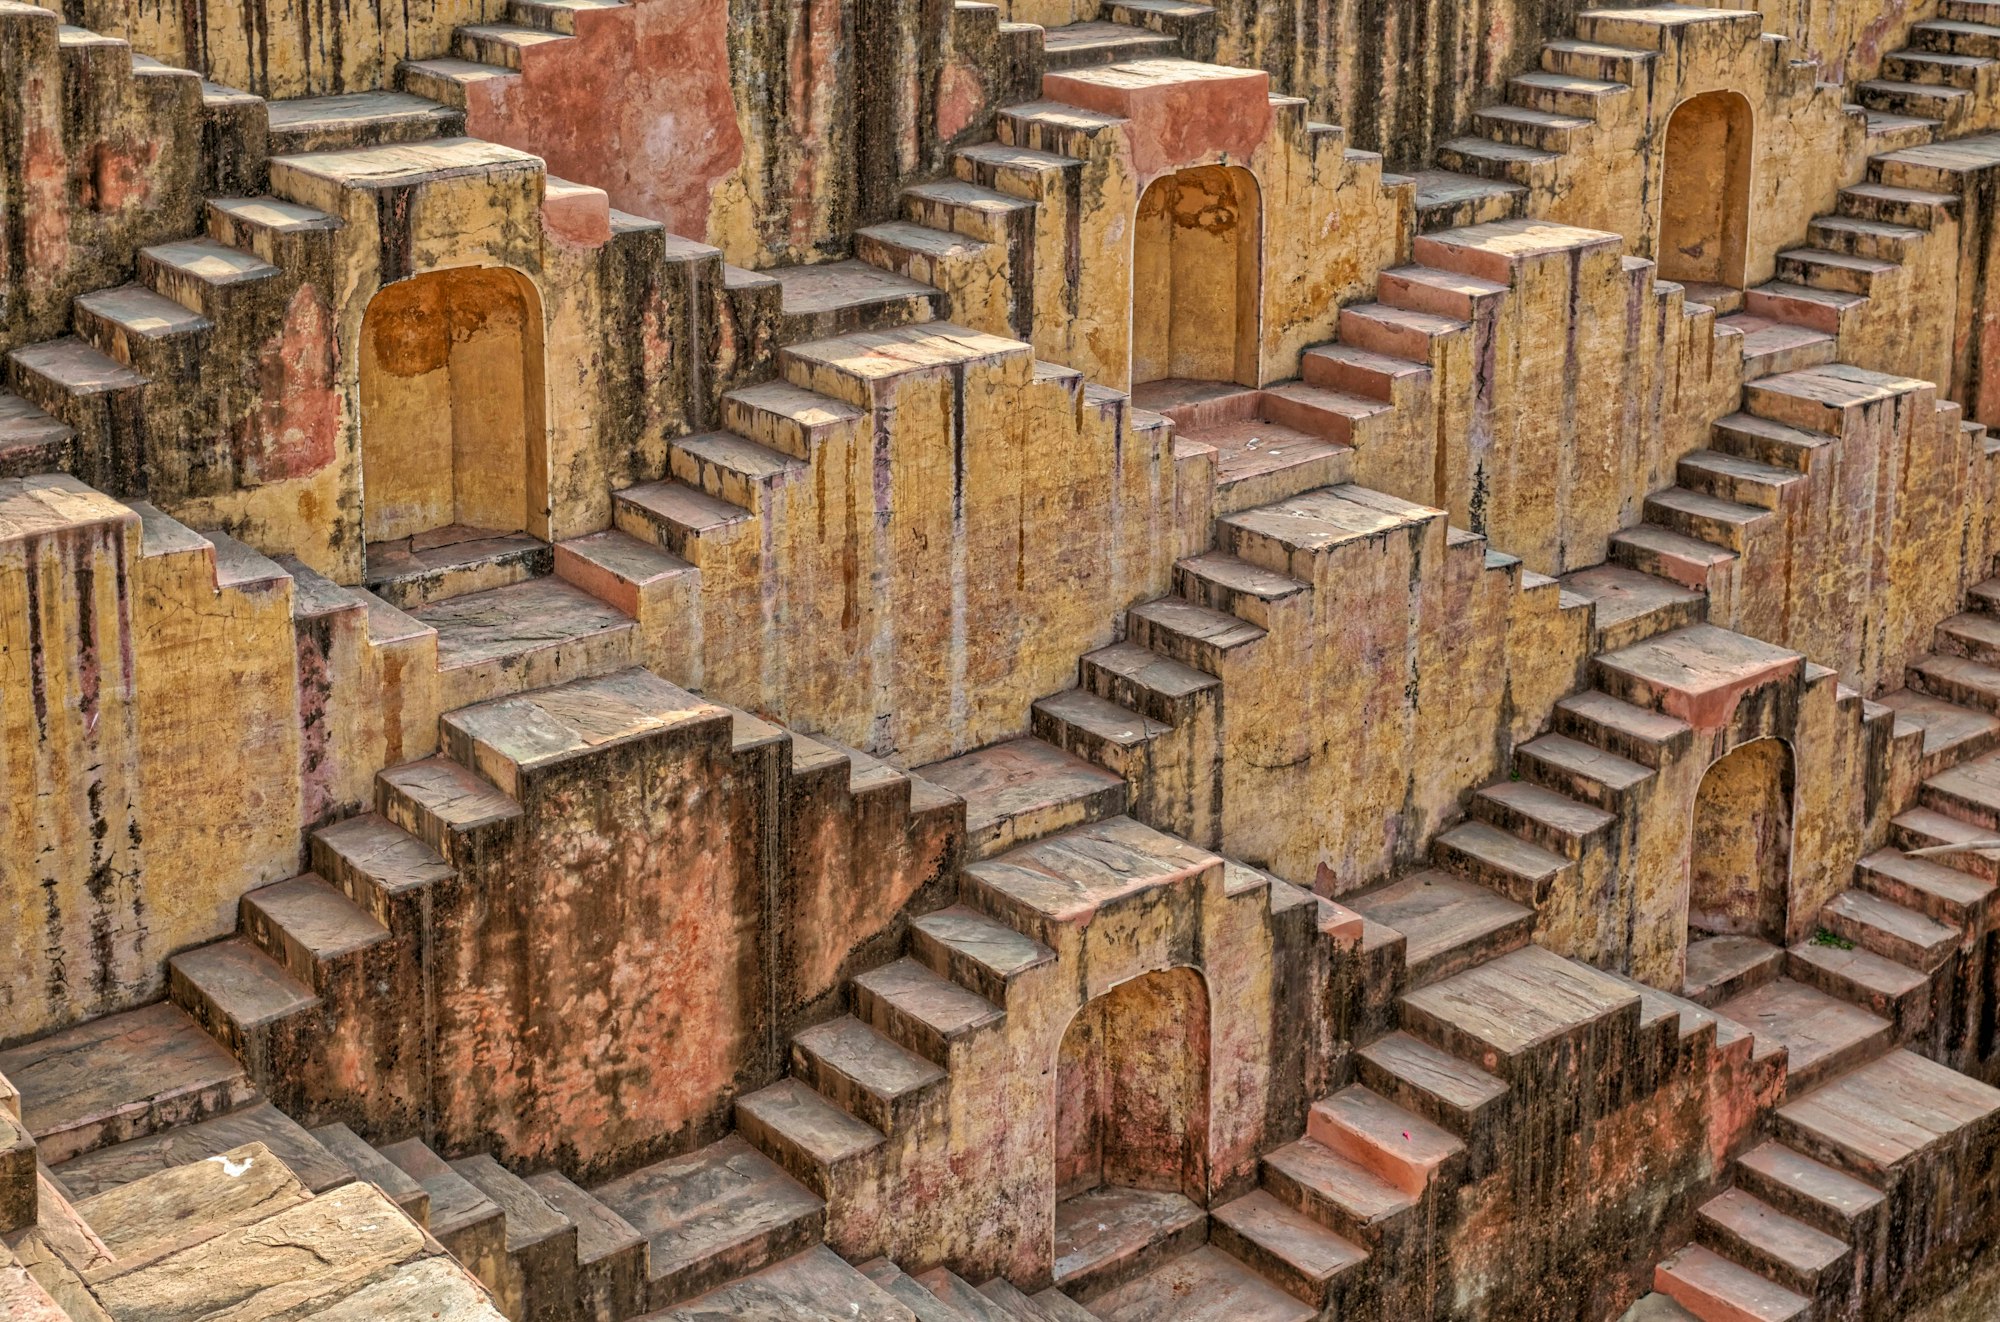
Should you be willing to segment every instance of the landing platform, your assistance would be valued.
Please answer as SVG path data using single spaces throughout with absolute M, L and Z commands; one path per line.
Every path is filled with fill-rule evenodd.
M 1780 1137 L 1812 1154 L 1868 1178 L 1885 1178 L 1949 1141 L 1963 1137 L 1976 1152 L 2000 1120 L 2000 1091 L 1911 1052 L 1897 1049 L 1805 1096 L 1786 1103 L 1776 1113 Z
M 1798 677 L 1805 663 L 1802 655 L 1714 625 L 1701 624 L 1655 637 L 1596 659 L 1600 687 L 1627 702 L 1680 718 L 1698 730 L 1715 729 L 1727 722 L 1744 696 L 1767 685 Z
M 162 1001 L 139 1009 L 102 1017 L 0 1053 L 0 1071 L 19 1092 L 23 1123 L 39 1143 L 41 1160 L 54 1164 L 91 1150 L 227 1111 L 252 1099 L 254 1092 L 237 1061 L 178 1007 Z
M 1129 1275 L 1134 1263 L 1183 1241 L 1199 1243 L 1204 1234 L 1208 1215 L 1189 1199 L 1177 1193 L 1108 1186 L 1058 1202 L 1056 1209 L 1053 1280 L 1060 1286 L 1105 1275 Z
M 1890 1045 L 1891 1023 L 1853 1005 L 1788 978 L 1781 978 L 1717 1005 L 1717 1012 L 1749 1029 L 1762 1042 L 1773 1042 L 1787 1049 L 1789 1087 L 1794 1093 L 1814 1086 Z
M 1205 1245 L 1091 1301 L 1090 1312 L 1108 1322 L 1157 1322 L 1171 1317 L 1176 1322 L 1311 1322 L 1318 1312 L 1269 1284 L 1237 1260 L 1215 1248 Z

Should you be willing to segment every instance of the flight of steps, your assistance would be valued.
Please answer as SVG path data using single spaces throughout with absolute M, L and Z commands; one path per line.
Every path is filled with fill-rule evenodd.
M 1762 18 L 1754 11 L 1661 6 L 1651 11 L 1596 10 L 1578 14 L 1574 37 L 1544 43 L 1539 68 L 1514 76 L 1506 87 L 1507 102 L 1479 110 L 1468 133 L 1439 144 L 1434 168 L 1415 175 L 1419 232 L 1430 232 L 1520 216 L 1532 188 L 1554 182 L 1562 157 L 1591 140 L 1604 120 L 1628 113 L 1636 88 L 1647 85 L 1672 28 L 1690 21 L 1725 29 L 1733 41 L 1757 41 L 1762 33 Z
M 1871 143 L 1880 139 L 1884 151 L 1992 128 L 2000 114 L 2000 12 L 1984 0 L 1944 0 L 1937 17 L 1911 26 L 1905 48 L 1884 55 L 1878 77 L 1856 85 L 1857 100 L 1870 112 Z

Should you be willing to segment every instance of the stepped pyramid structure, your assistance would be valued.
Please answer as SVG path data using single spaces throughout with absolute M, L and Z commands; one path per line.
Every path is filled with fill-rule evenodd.
M 1305 6 L 1232 0 L 461 0 L 329 6 L 286 0 L 0 0 L 0 1316 L 11 1322 L 370 1322 L 1990 1322 L 2000 1314 L 2000 439 L 2000 0 L 1718 0 L 1716 5 L 1433 0 Z

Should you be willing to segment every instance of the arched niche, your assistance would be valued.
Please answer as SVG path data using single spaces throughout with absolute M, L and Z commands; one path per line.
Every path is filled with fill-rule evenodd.
M 1659 278 L 1696 286 L 1744 288 L 1750 223 L 1750 197 L 1755 126 L 1751 103 L 1739 93 L 1719 90 L 1694 96 L 1681 103 L 1671 115 L 1665 132 L 1656 251 Z
M 1261 266 L 1261 194 L 1255 175 L 1238 166 L 1193 167 L 1155 180 L 1140 198 L 1135 229 L 1132 292 L 1132 385 L 1176 378 L 1257 386 Z
M 424 274 L 386 286 L 370 301 L 362 326 L 360 360 L 363 523 L 367 543 L 392 542 L 454 528 L 548 537 L 542 304 L 537 290 L 525 276 L 506 268 L 466 267 Z

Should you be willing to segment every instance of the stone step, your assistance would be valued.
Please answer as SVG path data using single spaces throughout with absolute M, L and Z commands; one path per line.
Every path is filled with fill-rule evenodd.
M 1900 1041 L 1922 1026 L 1930 1012 L 1930 979 L 1924 974 L 1852 943 L 1808 938 L 1787 950 L 1784 966 L 1786 976 L 1883 1018 L 1894 1026 L 1894 1039 Z
M 926 323 L 940 315 L 944 295 L 936 287 L 856 259 L 816 265 L 773 268 L 761 273 L 779 281 L 787 340 L 819 340 L 863 331 Z
M 509 0 L 505 10 L 509 21 L 519 25 L 572 35 L 576 34 L 580 19 L 587 24 L 590 20 L 586 16 L 597 15 L 626 8 L 624 0 Z
M 1559 153 L 1569 152 L 1596 123 L 1591 118 L 1515 105 L 1491 105 L 1474 112 L 1474 128 L 1482 135 L 1498 142 Z
M 1934 642 L 1934 649 L 1942 654 L 1967 658 L 1988 666 L 2000 666 L 2000 619 L 1983 611 L 1973 611 L 1948 618 L 1937 626 Z
M 1677 582 L 1687 587 L 1706 590 L 1737 557 L 1736 553 L 1725 548 L 1675 532 L 1660 525 L 1648 523 L 1624 529 L 1611 536 L 1611 557 L 1615 563 Z
M 444 56 L 426 60 L 406 60 L 399 64 L 397 72 L 398 85 L 405 91 L 460 109 L 468 107 L 475 88 L 481 89 L 482 96 L 487 96 L 520 77 L 518 70 L 501 64 Z
M 588 677 L 605 675 L 637 663 L 640 638 L 634 619 L 577 587 L 556 578 L 539 578 L 430 604 L 409 612 L 413 618 L 438 632 L 439 709 L 449 711 L 487 700 Z
M 1939 120 L 1869 109 L 1864 112 L 1867 150 L 1871 157 L 1935 143 L 1944 133 L 1945 126 Z
M 1821 331 L 1743 312 L 1718 317 L 1718 326 L 1741 334 L 1745 381 L 1831 363 L 1836 359 L 1838 343 L 1834 336 Z
M 1736 1184 L 1776 1208 L 1852 1247 L 1864 1243 L 1863 1232 L 1886 1202 L 1880 1190 L 1778 1141 L 1767 1140 L 1737 1159 L 1732 1173 Z
M 830 1197 L 846 1172 L 875 1160 L 886 1139 L 880 1130 L 857 1118 L 797 1078 L 787 1078 L 737 1100 L 736 1123 L 741 1134 L 796 1179 L 823 1198 Z
M 479 1154 L 449 1162 L 451 1168 L 501 1210 L 505 1229 L 504 1243 L 506 1267 L 503 1286 L 495 1291 L 504 1313 L 530 1320 L 567 1318 L 573 1314 L 577 1292 L 578 1231 L 574 1222 L 518 1176 L 505 1169 L 489 1155 Z
M 1382 357 L 1427 365 L 1433 360 L 1435 342 L 1467 333 L 1470 325 L 1465 321 L 1428 312 L 1396 307 L 1384 303 L 1351 304 L 1341 310 L 1339 322 L 1339 343 Z
M 807 463 L 772 447 L 730 432 L 712 432 L 669 442 L 670 468 L 675 479 L 710 497 L 750 511 L 761 522 L 775 517 L 771 505 L 784 489 L 803 480 L 811 470 Z
M 337 971 L 369 950 L 392 939 L 388 928 L 340 891 L 316 875 L 309 873 L 246 893 L 242 900 L 240 924 L 243 934 L 295 979 L 316 994 L 324 994 Z
M 1821 911 L 1820 926 L 1870 951 L 1924 973 L 1932 972 L 1947 959 L 1963 935 L 1961 929 L 1941 922 L 1863 889 L 1849 889 L 1835 896 Z
M 1464 1166 L 1465 1145 L 1459 1137 L 1357 1083 L 1315 1103 L 1308 1114 L 1307 1137 L 1359 1165 L 1413 1197 L 1421 1197 L 1434 1181 L 1449 1185 Z
M 857 1265 L 857 1270 L 881 1290 L 902 1305 L 920 1322 L 966 1322 L 966 1316 L 940 1299 L 886 1258 L 876 1258 Z
M 1171 57 L 1179 54 L 1178 43 L 1171 37 L 1139 27 L 1110 22 L 1086 21 L 1048 28 L 1044 40 L 1046 67 L 1050 70 L 1076 69 L 1130 61 Z
M 1414 1213 L 1420 1200 L 1350 1159 L 1307 1137 L 1268 1153 L 1262 1160 L 1262 1186 L 1281 1202 L 1352 1242 L 1375 1249 Z
M 1289 481 L 1282 486 L 1268 478 L 1252 492 L 1255 501 L 1236 495 L 1236 509 L 1344 480 L 1346 453 L 1387 437 L 1395 405 L 1367 395 L 1295 381 L 1277 383 L 1260 392 L 1257 406 L 1264 419 L 1218 432 L 1186 431 L 1188 438 L 1219 446 L 1223 479 L 1236 485 L 1267 471 L 1282 472 Z M 1247 446 L 1230 447 L 1231 432 L 1245 432 L 1261 447 L 1246 454 Z M 1275 461 L 1281 443 L 1285 463 Z
M 1194 903 L 1188 891 L 1221 874 L 1222 860 L 1198 847 L 1122 816 L 1076 827 L 967 867 L 963 889 L 966 903 L 1053 949 L 1078 942 L 1080 926 L 1126 907 L 1156 904 L 1164 893 L 1179 892 L 1180 901 Z
M 1613 814 L 1545 787 L 1524 781 L 1495 783 L 1476 792 L 1470 804 L 1473 817 L 1520 836 L 1538 846 L 1574 861 L 1582 859 L 1591 849 L 1604 846 L 1618 821 Z
M 548 1206 L 572 1223 L 576 1230 L 575 1269 L 577 1296 L 583 1319 L 626 1318 L 644 1310 L 650 1250 L 646 1238 L 619 1215 L 558 1172 L 548 1171 L 527 1177 L 525 1182 Z
M 851 984 L 854 1016 L 898 1044 L 948 1070 L 954 1056 L 1003 1023 L 1006 1014 L 988 999 L 937 973 L 912 958 L 905 957 L 855 977 Z
M 427 890 L 449 881 L 455 874 L 451 866 L 427 843 L 378 813 L 365 813 L 316 830 L 309 839 L 309 857 L 316 874 L 334 886 L 381 925 L 397 935 L 414 935 L 421 922 L 420 908 Z M 504 799 L 489 786 L 483 786 L 482 798 Z M 506 800 L 506 815 L 518 815 L 518 805 Z
M 1355 1053 L 1359 1081 L 1394 1104 L 1414 1112 L 1468 1141 L 1485 1135 L 1501 1119 L 1508 1085 L 1485 1071 L 1400 1030 L 1379 1038 Z
M 1656 775 L 1652 768 L 1565 735 L 1552 732 L 1516 748 L 1516 764 L 1524 778 L 1607 811 L 1618 812 L 1640 795 Z
M 1703 1322 L 1809 1322 L 1813 1315 L 1813 1300 L 1789 1291 L 1764 1276 L 1692 1243 L 1657 1265 L 1653 1287 L 1676 1301 Z
M 1993 714 L 2000 714 L 2000 669 L 1969 658 L 1933 653 L 1909 664 L 1906 677 L 1909 687 L 1919 692 L 1962 706 L 1971 707 Z
M 1784 976 L 1721 1003 L 1716 1007 L 1719 1014 L 1749 1029 L 1761 1043 L 1783 1046 L 1788 1055 L 1787 1086 L 1791 1095 L 1798 1095 L 1879 1055 L 1891 1046 L 1892 1026 L 1889 1021 L 1793 979 Z
M 1968 589 L 1967 604 L 1969 609 L 1989 614 L 2000 614 L 2000 579 L 1988 579 Z
M 1913 228 L 1929 232 L 1940 220 L 1957 214 L 1958 200 L 1955 195 L 1883 184 L 1865 182 L 1842 189 L 1839 204 L 1841 214 L 1892 226 Z
M 173 1168 L 204 1161 L 251 1143 L 261 1143 L 284 1162 L 305 1189 L 316 1194 L 350 1181 L 358 1174 L 342 1154 L 333 1151 L 275 1107 L 262 1101 L 209 1119 L 178 1125 L 149 1135 L 87 1152 L 50 1167 L 50 1172 L 73 1201 L 81 1201 Z
M 1693 732 L 1685 721 L 1617 699 L 1599 690 L 1591 689 L 1569 696 L 1557 704 L 1554 727 L 1563 734 L 1607 750 L 1646 767 L 1658 768 L 1690 746 Z
M 1925 229 L 1852 216 L 1830 215 L 1815 218 L 1808 227 L 1814 246 L 1820 250 L 1838 252 L 1848 256 L 1895 264 L 1907 263 L 1928 234 Z
M 932 1306 L 952 1322 L 1013 1322 L 1009 1310 L 948 1269 L 940 1266 L 910 1279 L 929 1299 Z
M 1055 1285 L 1087 1305 L 1110 1288 L 1132 1280 L 1161 1263 L 1203 1243 L 1209 1218 L 1204 1210 L 1179 1193 L 1108 1185 L 1060 1200 L 1056 1205 L 1053 1276 Z
M 72 454 L 75 434 L 72 428 L 19 396 L 0 390 L 0 480 L 67 470 L 73 461 Z
M 524 533 L 502 533 L 455 524 L 392 542 L 371 543 L 366 547 L 365 588 L 407 612 L 456 596 L 507 586 L 551 573 L 553 566 L 553 548 L 546 542 Z
M 1167 597 L 1133 606 L 1127 613 L 1128 638 L 1156 652 L 1212 674 L 1221 672 L 1226 654 L 1263 640 L 1267 629 L 1235 614 L 1179 597 Z M 1305 585 L 1231 556 L 1219 557 L 1306 590 Z
M 1552 113 L 1598 119 L 1612 105 L 1630 94 L 1633 89 L 1625 83 L 1539 71 L 1531 71 L 1512 78 L 1508 84 L 1509 99 L 1516 104 Z
M 1096 1316 L 1052 1285 L 1031 1297 L 1046 1316 L 1048 1322 L 1095 1322 Z M 956 1322 L 956 1319 L 942 1319 L 941 1322 Z M 927 1318 L 920 1322 L 930 1322 Z
M 352 1172 L 353 1177 L 371 1183 L 421 1226 L 429 1227 L 430 1193 L 421 1183 L 362 1139 L 344 1124 L 335 1123 L 313 1130 L 312 1135 L 322 1146 Z
M 1172 732 L 1171 727 L 1078 687 L 1039 700 L 1032 706 L 1031 733 L 1036 737 L 1122 778 L 1133 779 L 1145 774 L 1147 752 L 1155 742 Z
M 1005 244 L 1031 238 L 1036 203 L 996 189 L 959 179 L 948 179 L 911 185 L 900 196 L 903 219 L 915 225 L 958 234 L 983 243 Z
M 1475 137 L 1456 137 L 1441 143 L 1434 153 L 1438 165 L 1449 171 L 1536 188 L 1550 186 L 1554 181 L 1559 154 L 1527 146 L 1518 146 Z
M 955 905 L 912 920 L 910 943 L 911 957 L 932 971 L 974 991 L 992 1003 L 1005 1007 L 1012 982 L 1033 970 L 1055 963 L 1055 952 L 1032 938 L 965 905 Z
M 465 111 L 405 92 L 375 91 L 267 102 L 270 129 L 269 148 L 272 156 L 354 149 L 458 136 L 465 130 Z
M 1574 39 L 1561 39 L 1543 44 L 1540 65 L 1546 71 L 1637 86 L 1648 77 L 1651 65 L 1659 59 L 1657 51 L 1601 41 Z
M 1531 945 L 1440 982 L 1408 993 L 1400 1001 L 1402 1026 L 1407 1032 L 1506 1081 L 1531 1078 L 1555 1055 L 1579 1045 L 1593 1047 L 1603 1068 L 1615 1071 L 1625 1067 L 1638 1036 L 1641 1008 L 1639 995 L 1611 976 Z
M 1718 935 L 1689 941 L 1682 994 L 1709 1009 L 1775 980 L 1784 972 L 1786 952 L 1767 942 L 1747 935 Z
M 1259 637 L 1274 615 L 1293 605 L 1303 605 L 1311 592 L 1310 585 L 1286 574 L 1277 573 L 1226 553 L 1210 552 L 1176 561 L 1172 580 L 1180 600 L 1257 627 Z M 1143 633 L 1150 627 L 1143 621 L 1135 625 L 1128 616 L 1128 633 Z M 1226 627 L 1226 621 L 1216 621 L 1217 627 Z M 1147 644 L 1160 650 L 1153 639 Z
M 1698 1242 L 1806 1298 L 1822 1298 L 1822 1291 L 1842 1292 L 1841 1273 L 1848 1270 L 1852 1252 L 1846 1243 L 1784 1213 L 1743 1190 L 1732 1187 L 1699 1207 L 1696 1222 Z
M 1913 24 L 1907 36 L 1913 50 L 1993 58 L 2000 57 L 2000 27 L 1988 22 L 1972 21 L 1944 18 Z
M 1221 679 L 1130 641 L 1087 653 L 1080 662 L 1081 683 L 1087 691 L 1176 729 L 1220 704 Z
M 2000 832 L 1927 807 L 1916 807 L 1898 815 L 1892 822 L 1892 840 L 1904 850 L 1924 850 L 1926 859 L 1942 863 L 1988 882 L 2000 882 L 2000 842 L 1988 847 L 1985 842 L 2000 840 Z
M 330 256 L 334 234 L 344 227 L 344 221 L 319 209 L 268 196 L 208 199 L 205 224 L 209 236 L 223 245 L 248 252 L 281 269 L 303 270 L 320 256 Z
M 850 1113 L 885 1134 L 897 1134 L 915 1123 L 941 1089 L 947 1075 L 935 1063 L 906 1049 L 856 1017 L 844 1016 L 795 1034 L 791 1047 L 792 1073 Z
M 253 1080 L 268 1081 L 274 1074 L 273 1037 L 287 1021 L 321 1004 L 312 989 L 289 974 L 282 966 L 245 938 L 238 936 L 186 951 L 168 960 L 168 996 L 245 1065 Z
M 1357 1271 L 1369 1256 L 1367 1250 L 1329 1230 L 1301 1212 L 1280 1201 L 1267 1190 L 1257 1189 L 1216 1209 L 1210 1216 L 1209 1242 L 1304 1303 L 1323 1310 L 1332 1299 L 1336 1281 L 1345 1274 Z
M 1643 507 L 1648 522 L 1688 537 L 1707 542 L 1740 554 L 1745 551 L 1754 527 L 1774 516 L 1769 509 L 1745 504 L 1676 486 L 1648 496 Z
M 526 52 L 539 47 L 570 40 L 568 34 L 508 23 L 462 25 L 454 31 L 452 53 L 462 59 L 517 71 L 522 69 Z
M 711 495 L 681 481 L 671 480 L 639 484 L 614 493 L 613 502 L 615 524 L 627 533 L 697 565 L 701 559 L 700 547 L 706 542 L 719 542 L 753 525 L 754 515 L 747 509 Z
M 1430 870 L 1414 873 L 1362 893 L 1344 897 L 1342 902 L 1370 920 L 1396 930 L 1406 937 L 1405 957 L 1409 986 L 1420 986 L 1525 945 L 1532 935 L 1536 911 L 1511 901 L 1487 887 L 1441 871 Z
M 1985 917 L 1992 904 L 1995 891 L 1994 881 L 1959 870 L 1945 862 L 1911 856 L 1898 849 L 1882 849 L 1864 857 L 1857 870 L 1857 880 L 1863 888 L 1892 903 L 1961 930 L 1984 926 Z
M 1975 102 L 1971 92 L 1961 88 L 1884 79 L 1865 80 L 1855 85 L 1855 98 L 1864 108 L 1940 122 L 1949 134 L 1966 116 Z
M 1526 187 L 1516 183 L 1444 170 L 1424 170 L 1414 175 L 1416 212 L 1419 233 L 1432 233 L 1511 218 L 1519 213 L 1527 193 Z
M 1793 249 L 1778 254 L 1776 272 L 1780 281 L 1872 297 L 1878 281 L 1901 270 L 1898 263 L 1822 249 Z
M 1127 787 L 1123 779 L 1037 738 L 1028 738 L 1010 741 L 917 769 L 920 777 L 965 800 L 968 851 L 976 858 L 987 858 L 1077 825 L 1101 821 L 1126 811 Z
M 1566 574 L 1561 581 L 1564 590 L 1588 600 L 1594 606 L 1592 650 L 1615 650 L 1660 633 L 1702 622 L 1707 616 L 1707 598 L 1702 594 L 1672 581 L 1614 564 L 1608 564 Z
M 1179 1322 L 1310 1322 L 1319 1315 L 1315 1309 L 1276 1288 L 1237 1259 L 1210 1245 L 1169 1261 L 1091 1302 L 1090 1313 L 1109 1322 L 1149 1322 L 1169 1316 Z
M 1621 700 L 1680 719 L 1700 729 L 1718 725 L 1746 694 L 1773 684 L 1793 682 L 1803 673 L 1804 660 L 1800 654 L 1706 623 L 1663 635 L 1636 645 L 1592 658 L 1592 669 L 1599 688 Z
M 95 485 L 128 491 L 138 490 L 145 445 L 145 392 L 151 380 L 74 336 L 18 348 L 5 355 L 4 383 L 27 406 L 57 420 L 72 433 L 64 453 L 77 474 Z M 20 462 L 31 462 L 47 450 L 32 449 Z
M 1696 42 L 1707 42 L 1722 49 L 1752 47 L 1762 39 L 1763 21 L 1758 12 L 1679 5 L 1666 5 L 1640 9 L 1613 9 L 1588 11 L 1578 16 L 1575 29 L 1580 39 L 1617 46 L 1667 53 Z
M 915 1315 L 821 1243 L 690 1300 L 682 1306 L 647 1315 L 650 1322 L 709 1322 L 723 1318 L 781 1318 L 789 1322 L 852 1322 L 859 1318 L 881 1319 L 885 1322 L 913 1322 Z
M 1781 510 L 1791 492 L 1806 480 L 1804 475 L 1794 470 L 1712 450 L 1701 450 L 1683 456 L 1676 467 L 1677 479 L 1681 488 L 1724 501 L 1765 510 Z
M 1574 866 L 1568 859 L 1481 820 L 1466 821 L 1440 834 L 1433 841 L 1432 858 L 1440 868 L 1497 891 L 1515 904 L 1533 908 L 1547 898 Z
M 191 311 L 206 316 L 219 325 L 227 324 L 230 312 L 282 275 L 280 269 L 259 256 L 208 238 L 198 238 L 149 247 L 140 252 L 137 266 L 139 281 Z
M 1926 779 L 1919 790 L 1922 806 L 2000 834 L 2000 752 L 1981 755 Z
M 1907 1171 L 1920 1159 L 1970 1126 L 1988 1131 L 2000 1109 L 2000 1091 L 1907 1050 L 1894 1050 L 1822 1086 L 1787 1100 L 1772 1116 L 1774 1137 L 1808 1155 L 1876 1186 Z
M 687 1155 L 658 1162 L 592 1190 L 592 1195 L 647 1239 L 650 1257 L 646 1307 L 663 1309 L 740 1276 L 766 1268 L 821 1241 L 824 1232 L 825 1204 L 741 1138 L 734 1135 Z
M 1923 731 L 1922 774 L 1927 777 L 2000 746 L 2000 719 L 1988 712 L 1963 706 L 1908 689 L 1901 689 L 1882 695 L 1879 701 L 1894 712 L 1898 727 L 1913 726 Z
M 728 430 L 798 459 L 810 461 L 822 445 L 832 437 L 854 434 L 869 414 L 841 400 L 781 381 L 771 381 L 729 392 L 723 399 L 723 423 Z
M 1301 372 L 1307 384 L 1346 392 L 1368 399 L 1379 400 L 1398 407 L 1413 406 L 1418 395 L 1429 386 L 1433 374 L 1428 364 L 1374 352 L 1351 344 L 1335 343 L 1310 348 L 1301 358 Z
M 1745 292 L 1744 308 L 1750 314 L 1815 330 L 1837 338 L 1849 322 L 1869 301 L 1864 296 L 1841 290 L 1825 289 L 1788 281 L 1774 280 Z
M 1003 1278 L 995 1277 L 978 1286 L 977 1292 L 988 1303 L 1000 1309 L 1005 1322 L 1047 1322 L 1047 1316 L 1036 1302 Z
M 215 324 L 204 316 L 143 285 L 135 283 L 79 296 L 73 306 L 72 323 L 79 337 L 96 350 L 154 380 L 195 380 Z
M 504 1210 L 419 1139 L 412 1138 L 380 1147 L 381 1155 L 424 1188 L 429 1197 L 429 1233 L 503 1301 L 508 1294 L 507 1229 Z

